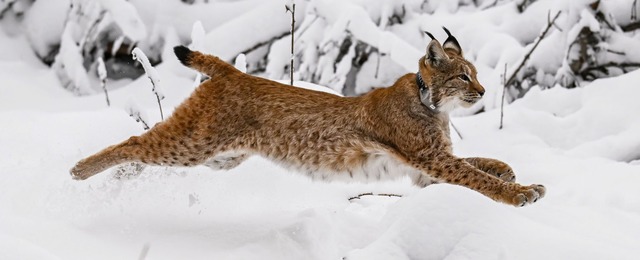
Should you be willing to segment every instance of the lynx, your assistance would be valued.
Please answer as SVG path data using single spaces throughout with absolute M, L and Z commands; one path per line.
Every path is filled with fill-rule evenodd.
M 545 188 L 541 185 L 525 186 L 515 183 L 515 176 L 510 166 L 496 159 L 482 158 L 458 158 L 452 154 L 452 145 L 449 134 L 449 111 L 459 106 L 469 107 L 482 97 L 484 89 L 476 78 L 477 72 L 474 66 L 463 58 L 462 50 L 456 38 L 444 27 L 449 38 L 442 44 L 427 32 L 431 39 L 426 49 L 426 54 L 419 59 L 419 72 L 403 75 L 390 87 L 377 89 L 358 97 L 344 97 L 290 86 L 243 73 L 216 57 L 178 46 L 173 49 L 177 57 L 184 65 L 212 77 L 202 83 L 187 100 L 177 107 L 173 115 L 140 136 L 134 136 L 123 142 L 109 147 L 77 163 L 70 171 L 74 179 L 84 180 L 115 165 L 127 162 L 139 162 L 150 165 L 189 166 L 205 165 L 214 169 L 231 169 L 251 155 L 261 155 L 281 165 L 319 180 L 341 180 L 374 181 L 409 176 L 415 185 L 422 187 L 435 183 L 449 183 L 470 188 L 496 201 L 516 206 L 534 203 L 545 195 Z

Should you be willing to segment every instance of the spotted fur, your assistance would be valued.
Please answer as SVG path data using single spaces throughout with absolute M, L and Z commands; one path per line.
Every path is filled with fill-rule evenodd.
M 542 185 L 524 186 L 513 182 L 515 177 L 509 165 L 494 159 L 480 158 L 459 158 L 453 155 L 449 135 L 449 118 L 447 112 L 458 106 L 469 106 L 481 99 L 484 89 L 477 80 L 475 67 L 462 57 L 462 50 L 455 39 L 450 36 L 442 46 L 435 38 L 429 43 L 426 54 L 419 62 L 419 72 L 430 92 L 432 104 L 436 104 L 437 110 L 429 110 L 421 101 L 415 74 L 406 74 L 389 87 L 375 90 L 361 97 L 344 97 L 293 87 L 243 73 L 216 57 L 192 51 L 182 46 L 176 47 L 175 52 L 182 63 L 212 77 L 200 85 L 189 98 L 180 105 L 170 117 L 140 136 L 134 136 L 119 144 L 109 147 L 77 163 L 70 171 L 74 179 L 84 180 L 117 164 L 134 161 L 152 165 L 185 166 L 205 165 L 217 169 L 229 169 L 238 165 L 250 155 L 259 155 L 317 180 L 344 180 L 375 181 L 409 176 L 419 187 L 442 182 L 464 186 L 481 193 L 497 201 L 518 206 L 534 202 L 546 194 Z

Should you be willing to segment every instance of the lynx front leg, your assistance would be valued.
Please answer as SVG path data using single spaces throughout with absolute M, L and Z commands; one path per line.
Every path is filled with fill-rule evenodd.
M 501 161 L 495 159 L 487 158 L 474 157 L 470 158 L 464 158 L 465 161 L 475 167 L 489 174 L 499 178 L 507 182 L 515 182 L 515 175 L 511 167 L 507 164 Z
M 417 168 L 422 170 L 424 174 L 429 175 L 437 179 L 447 183 L 463 186 L 479 192 L 493 200 L 516 206 L 522 206 L 533 203 L 544 196 L 546 191 L 545 187 L 537 184 L 526 186 L 510 182 L 506 182 L 498 178 L 481 171 L 465 161 L 464 159 L 456 158 L 450 155 L 441 155 L 436 157 L 438 159 L 429 161 L 416 159 L 412 161 L 412 165 Z
M 108 147 L 101 151 L 78 162 L 70 171 L 72 178 L 76 180 L 84 180 L 113 166 L 129 161 L 133 161 L 130 155 L 132 150 L 133 151 L 139 146 L 138 137 L 132 137 L 129 139 L 119 144 Z

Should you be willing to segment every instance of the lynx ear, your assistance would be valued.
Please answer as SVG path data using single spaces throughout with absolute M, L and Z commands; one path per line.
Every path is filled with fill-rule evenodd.
M 445 52 L 441 45 L 433 36 L 433 35 L 428 32 L 424 32 L 432 38 L 426 49 L 425 62 L 432 66 L 436 67 L 440 66 L 443 62 L 449 59 L 448 55 Z
M 459 44 L 457 40 L 450 32 L 447 28 L 443 27 L 444 31 L 447 33 L 448 37 L 445 41 L 442 48 L 451 50 L 458 55 L 462 56 L 462 49 Z

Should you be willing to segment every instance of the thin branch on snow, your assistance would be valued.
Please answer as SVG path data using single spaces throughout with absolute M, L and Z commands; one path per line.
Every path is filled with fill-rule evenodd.
M 125 109 L 129 113 L 130 117 L 134 118 L 137 122 L 139 122 L 143 124 L 143 129 L 145 130 L 149 130 L 150 128 L 148 123 L 146 122 L 149 120 L 145 120 L 146 116 L 133 102 L 130 102 Z
M 147 243 L 145 243 L 143 247 L 139 257 L 138 259 L 141 260 L 145 260 L 147 255 L 150 248 L 150 245 Z
M 506 86 L 506 79 L 507 67 L 507 63 L 505 63 L 503 75 L 502 73 L 502 82 L 504 87 L 503 88 L 502 96 L 501 100 L 500 113 L 500 124 L 499 129 L 502 129 L 503 127 L 503 118 L 504 112 L 503 114 L 504 108 L 505 93 L 507 89 Z
M 630 17 L 632 21 L 636 21 L 637 19 L 637 0 L 634 0 L 632 4 L 631 17 Z
M 557 30 L 561 32 L 563 32 L 563 30 L 556 24 L 555 23 L 555 17 L 553 21 L 551 20 L 550 11 L 550 9 L 547 16 L 547 20 L 548 24 L 552 24 L 556 29 Z
M 298 41 L 301 37 L 320 17 L 316 15 L 312 21 L 305 27 L 299 30 L 297 38 L 295 41 Z
M 366 193 L 363 193 L 356 196 L 352 197 L 347 200 L 351 201 L 357 199 L 361 199 L 361 197 L 366 196 L 373 196 L 392 197 L 402 197 L 402 195 L 387 193 L 375 193 L 370 192 Z
M 105 95 L 107 105 L 110 106 L 110 102 L 108 92 L 106 87 L 107 73 L 105 65 L 103 60 L 100 56 L 97 61 L 97 70 L 100 81 L 100 83 Z
M 624 32 L 628 32 L 633 31 L 639 29 L 640 29 L 640 21 L 638 21 L 625 25 L 621 26 L 622 31 Z
M 503 124 L 503 118 L 504 96 L 506 90 L 516 78 L 516 77 L 519 72 L 524 66 L 541 41 L 542 41 L 551 27 L 554 27 L 555 22 L 559 17 L 562 11 L 558 11 L 552 20 L 548 21 L 547 26 L 543 32 L 539 35 L 530 51 L 525 55 L 521 62 L 516 69 L 511 75 L 508 79 L 503 82 L 503 92 L 501 104 L 501 112 L 500 125 L 499 129 L 502 129 Z M 505 68 L 505 72 L 503 76 L 506 75 L 506 66 Z
M 634 62 L 624 62 L 622 63 L 611 62 L 603 64 L 589 67 L 582 70 L 578 73 L 581 77 L 587 79 L 591 78 L 594 79 L 598 78 L 595 74 L 596 72 L 600 72 L 606 75 L 610 74 L 609 73 L 609 69 L 614 68 L 620 69 L 624 73 L 628 73 L 630 69 L 640 68 L 640 63 Z
M 152 90 L 156 97 L 159 107 L 161 118 L 162 121 L 164 119 L 163 114 L 162 106 L 161 105 L 161 100 L 165 98 L 160 88 L 160 80 L 159 75 L 155 69 L 150 63 L 147 57 L 142 50 L 137 47 L 132 50 L 133 59 L 141 63 L 145 72 L 145 73 L 150 80 L 152 84 Z
M 238 54 L 242 53 L 249 54 L 249 53 L 267 45 L 269 45 L 273 43 L 274 41 L 279 40 L 288 35 L 289 35 L 289 32 L 285 32 L 281 34 L 274 36 L 270 39 L 266 41 L 257 43 L 251 47 L 238 53 Z
M 375 71 L 374 78 L 377 79 L 379 75 L 380 64 L 380 60 L 383 54 L 379 51 L 377 51 L 376 70 L 375 68 Z
M 295 38 L 294 40 L 295 20 L 295 7 L 296 7 L 295 3 L 292 3 L 292 7 L 291 8 L 285 4 L 286 12 L 289 12 L 291 15 L 291 27 L 290 31 L 291 39 L 291 48 L 290 67 L 290 85 L 293 86 L 294 76 L 293 78 L 294 68 L 294 44 Z
M 553 27 L 555 22 L 561 13 L 561 11 L 558 11 L 554 17 L 550 22 L 545 29 L 537 39 L 532 48 L 524 57 L 519 65 L 516 69 L 511 75 L 505 83 L 504 86 L 505 88 L 511 84 L 515 79 L 518 73 L 524 66 L 541 41 L 542 41 L 551 27 Z
M 623 56 L 627 54 L 624 53 L 626 52 L 613 50 L 609 49 L 606 49 L 607 52 Z
M 496 6 L 497 6 L 498 0 L 494 0 L 493 3 L 486 5 L 480 8 L 482 10 L 486 10 L 490 8 L 492 8 Z
M 452 127 L 457 134 L 462 141 L 463 139 L 463 137 L 457 128 L 453 123 L 451 120 L 450 123 Z

